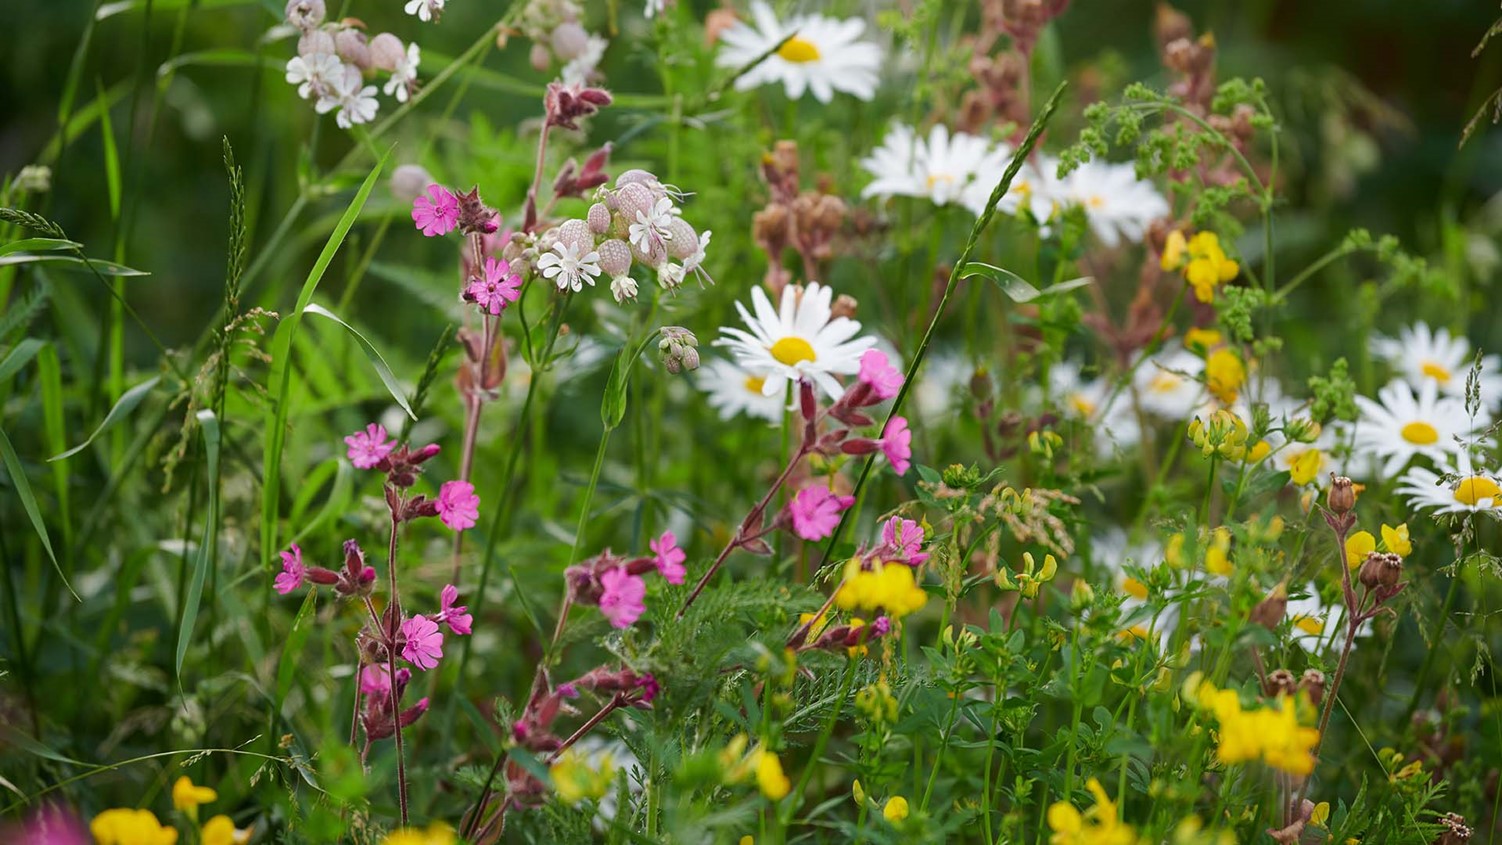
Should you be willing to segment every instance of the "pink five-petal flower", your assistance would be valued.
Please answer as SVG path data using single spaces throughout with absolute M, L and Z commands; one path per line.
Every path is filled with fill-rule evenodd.
M 441 592 L 441 610 L 437 617 L 437 621 L 448 626 L 453 633 L 463 635 L 469 635 L 472 631 L 473 616 L 467 612 L 467 606 L 453 604 L 457 601 L 459 593 L 455 585 L 446 585 Z
M 283 571 L 274 578 L 274 588 L 279 594 L 286 595 L 294 591 L 306 581 L 308 572 L 307 568 L 303 563 L 300 547 L 294 543 L 289 550 L 280 552 L 283 566 Z
M 458 225 L 459 206 L 457 197 L 447 189 L 437 184 L 430 184 L 427 189 L 427 196 L 418 196 L 414 201 L 411 215 L 417 227 L 426 236 L 431 237 L 444 235 L 453 230 Z
M 508 262 L 488 256 L 485 261 L 484 278 L 474 278 L 464 291 L 464 298 L 475 303 L 492 315 L 499 315 L 511 303 L 517 300 L 520 294 L 520 276 L 512 271 Z
M 421 670 L 434 668 L 442 657 L 443 636 L 437 623 L 420 614 L 403 621 L 400 630 L 405 639 L 401 654 L 403 658 Z
M 870 386 L 873 395 L 882 400 L 889 399 L 896 396 L 904 383 L 903 373 L 891 365 L 885 353 L 877 349 L 869 349 L 861 357 L 858 378 Z
M 795 534 L 805 540 L 816 541 L 830 536 L 838 524 L 840 514 L 854 503 L 854 496 L 838 496 L 825 487 L 811 486 L 799 491 L 787 505 Z
M 893 516 L 883 525 L 882 538 L 884 545 L 902 561 L 912 566 L 916 566 L 927 560 L 929 555 L 921 551 L 921 545 L 924 539 L 924 531 L 920 524 L 913 520 Z
M 683 565 L 687 555 L 682 549 L 677 547 L 675 534 L 671 531 L 666 531 L 657 539 L 649 542 L 649 547 L 655 554 L 655 566 L 668 583 L 677 584 L 685 583 L 686 569 Z
M 904 475 L 910 467 L 912 433 L 905 418 L 897 416 L 891 418 L 883 430 L 881 442 L 881 449 L 898 475 Z
M 625 567 L 615 567 L 604 572 L 600 577 L 603 593 L 599 601 L 600 610 L 609 620 L 614 627 L 623 629 L 631 626 L 644 612 L 645 581 L 638 576 L 630 574 Z
M 383 664 L 369 664 L 362 669 L 359 683 L 361 692 L 368 695 L 389 695 L 391 687 L 389 679 L 390 675 L 388 667 Z M 411 672 L 404 667 L 397 670 L 396 676 L 398 681 L 398 685 L 404 685 L 410 680 Z
M 452 530 L 462 531 L 477 525 L 480 500 L 475 493 L 473 485 L 466 481 L 452 481 L 442 484 L 436 506 L 442 522 Z
M 348 447 L 347 456 L 354 466 L 360 469 L 372 469 L 381 463 L 394 449 L 396 445 L 395 440 L 388 440 L 388 434 L 385 428 L 379 424 L 371 423 L 364 430 L 345 437 L 344 440 Z

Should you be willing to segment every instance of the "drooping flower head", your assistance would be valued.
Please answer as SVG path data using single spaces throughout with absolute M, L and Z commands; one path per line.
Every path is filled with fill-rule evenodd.
M 859 372 L 861 355 L 877 341 L 872 337 L 856 337 L 862 325 L 846 317 L 834 317 L 831 309 L 832 289 L 813 282 L 804 290 L 791 285 L 783 289 L 779 309 L 775 310 L 765 292 L 759 286 L 751 291 L 754 315 L 737 302 L 736 307 L 749 330 L 730 327 L 721 329 L 724 336 L 714 343 L 728 347 L 742 366 L 753 372 L 766 372 L 761 390 L 764 396 L 782 396 L 788 382 L 807 377 L 829 396 L 837 400 L 845 391 L 834 375 L 851 375 Z
M 440 599 L 440 613 L 434 618 L 438 623 L 446 624 L 453 633 L 463 635 L 471 634 L 473 617 L 469 614 L 465 605 L 455 605 L 459 595 L 457 587 L 451 584 L 445 586 L 441 592 Z
M 428 186 L 426 197 L 420 196 L 414 201 L 411 215 L 417 227 L 425 236 L 430 237 L 445 235 L 457 227 L 459 212 L 458 199 L 452 192 L 440 185 L 434 184 Z
M 302 559 L 302 554 L 299 546 L 295 542 L 288 551 L 283 551 L 279 553 L 282 560 L 283 570 L 274 580 L 274 587 L 278 593 L 285 595 L 289 594 L 300 587 L 307 579 L 308 570 Z
M 541 254 L 537 265 L 544 277 L 553 281 L 560 290 L 581 291 L 585 283 L 593 286 L 602 272 L 599 266 L 599 254 L 595 250 L 581 253 L 577 245 L 560 242 L 554 245 L 553 251 Z
M 881 449 L 897 475 L 904 475 L 910 467 L 912 433 L 905 418 L 895 415 L 888 422 L 883 431 L 881 442 Z
M 480 500 L 472 483 L 458 480 L 446 482 L 442 485 L 436 505 L 441 521 L 452 530 L 462 531 L 473 527 L 478 522 Z
M 658 538 L 649 542 L 649 547 L 655 554 L 654 563 L 664 579 L 673 584 L 681 584 L 685 581 L 686 570 L 683 564 L 686 558 L 686 552 L 677 546 L 675 534 L 671 531 L 666 531 Z
M 406 619 L 400 627 L 401 635 L 406 639 L 401 651 L 402 657 L 417 668 L 426 671 L 437 666 L 442 657 L 443 636 L 437 623 L 423 615 L 419 614 Z
M 638 576 L 630 574 L 625 567 L 615 567 L 605 571 L 600 577 L 600 582 L 603 592 L 599 600 L 600 609 L 614 627 L 622 629 L 630 627 L 644 612 L 645 582 Z
M 816 485 L 803 488 L 788 502 L 787 509 L 795 534 L 804 540 L 815 541 L 824 539 L 831 535 L 839 522 L 840 514 L 854 503 L 854 497 L 837 495 L 826 488 Z
M 891 365 L 885 353 L 878 349 L 865 350 L 860 360 L 859 379 L 870 386 L 873 395 L 882 400 L 890 399 L 896 396 L 904 383 L 904 376 L 902 372 Z
M 372 469 L 379 465 L 396 447 L 396 440 L 388 440 L 387 430 L 379 424 L 371 423 L 362 431 L 358 431 L 344 438 L 348 448 L 347 455 L 352 464 L 358 469 Z
M 830 103 L 835 92 L 848 93 L 862 100 L 872 100 L 877 86 L 881 52 L 875 44 L 859 40 L 865 29 L 865 22 L 857 18 L 841 20 L 815 14 L 796 16 L 781 23 L 765 0 L 756 0 L 750 5 L 754 26 L 740 21 L 719 36 L 723 46 L 717 58 L 719 66 L 740 69 L 756 63 L 737 79 L 735 86 L 738 90 L 748 90 L 766 84 L 781 82 L 789 98 L 801 98 L 809 90 L 821 103 Z

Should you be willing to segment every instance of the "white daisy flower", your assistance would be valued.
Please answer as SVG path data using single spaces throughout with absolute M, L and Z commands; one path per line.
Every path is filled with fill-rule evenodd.
M 314 92 L 321 93 L 332 89 L 336 80 L 342 80 L 344 76 L 343 64 L 334 53 L 315 53 L 307 56 L 299 55 L 288 61 L 285 71 L 285 79 L 290 84 L 297 85 L 298 96 L 307 100 Z
M 728 421 L 739 414 L 780 424 L 784 419 L 786 408 L 781 395 L 768 396 L 763 393 L 765 378 L 743 369 L 730 361 L 716 358 L 705 362 L 695 375 L 697 386 L 708 394 L 708 403 L 718 411 L 720 418 Z
M 446 0 L 409 0 L 404 7 L 405 13 L 417 16 L 422 22 L 429 22 L 437 19 L 443 10 Z
M 754 0 L 750 9 L 756 26 L 741 21 L 721 34 L 722 47 L 716 61 L 720 66 L 739 69 L 755 61 L 792 34 L 778 49 L 737 79 L 736 89 L 747 90 L 769 83 L 782 83 L 788 97 L 798 99 L 808 90 L 822 103 L 830 103 L 836 90 L 869 101 L 874 97 L 882 55 L 877 45 L 858 40 L 865 29 L 865 22 L 856 18 L 839 20 L 815 14 L 796 16 L 784 23 L 778 21 L 768 4 L 762 0 Z
M 1436 383 L 1441 394 L 1463 398 L 1468 376 L 1474 357 L 1474 350 L 1463 336 L 1452 336 L 1446 327 L 1431 329 L 1426 323 L 1420 322 L 1401 330 L 1396 338 L 1377 336 L 1370 341 L 1372 354 L 1389 365 L 1416 390 L 1427 380 Z M 1502 401 L 1502 358 L 1496 355 L 1484 355 L 1479 379 L 1480 395 L 1483 407 L 1495 410 Z
M 397 62 L 383 88 L 384 93 L 395 98 L 399 103 L 404 103 L 408 100 L 417 77 L 417 68 L 420 62 L 420 49 L 416 43 L 409 43 L 405 57 Z
M 1049 369 L 1049 381 L 1053 400 L 1068 416 L 1084 421 L 1094 433 L 1097 453 L 1102 457 L 1108 457 L 1116 451 L 1130 448 L 1140 443 L 1142 436 L 1140 423 L 1125 391 L 1116 389 L 1104 378 L 1086 379 L 1078 363 L 1064 360 Z
M 1434 509 L 1435 513 L 1460 513 L 1493 512 L 1502 504 L 1502 486 L 1498 482 L 1498 473 L 1476 470 L 1467 454 L 1462 453 L 1457 460 L 1444 466 L 1440 472 L 1417 466 L 1410 468 L 1399 480 L 1398 493 L 1407 497 L 1410 508 Z M 1455 476 L 1457 480 L 1448 483 L 1442 480 L 1444 475 Z
M 1069 174 L 1059 187 L 1061 197 L 1065 202 L 1083 207 L 1090 228 L 1105 246 L 1114 248 L 1123 240 L 1135 243 L 1143 240 L 1150 222 L 1169 214 L 1169 204 L 1150 182 L 1137 179 L 1133 165 L 1093 161 L 1084 164 Z
M 580 86 L 587 85 L 595 74 L 597 68 L 609 43 L 607 39 L 591 33 L 587 39 L 583 51 L 564 65 L 560 72 L 562 82 L 567 86 Z
M 736 307 L 749 331 L 731 327 L 721 328 L 723 336 L 714 343 L 728 347 L 742 366 L 751 371 L 766 373 L 762 392 L 767 396 L 782 396 L 789 381 L 807 377 L 833 399 L 838 400 L 845 391 L 834 375 L 851 375 L 858 372 L 862 353 L 877 343 L 875 337 L 855 337 L 862 325 L 845 317 L 831 318 L 832 289 L 812 282 L 803 292 L 790 284 L 782 290 L 780 309 L 775 310 L 761 286 L 752 289 L 753 314 L 737 301 Z
M 636 213 L 636 222 L 631 223 L 628 228 L 629 242 L 645 253 L 650 253 L 654 244 L 660 246 L 666 241 L 672 239 L 671 224 L 673 217 L 673 200 L 665 196 L 658 199 L 652 208 L 644 212 L 639 210 Z
M 880 146 L 860 162 L 875 179 L 862 191 L 862 197 L 912 196 L 926 198 L 938 206 L 962 202 L 969 207 L 978 196 L 978 206 L 983 207 L 1010 154 L 1006 145 L 994 146 L 983 138 L 963 132 L 950 133 L 944 125 L 933 125 L 926 139 L 918 138 L 911 128 L 894 123 Z M 974 190 L 980 180 L 985 182 L 983 193 Z M 971 207 L 972 212 L 979 213 L 979 208 Z
M 1175 421 L 1186 419 L 1202 406 L 1207 394 L 1202 383 L 1197 380 L 1204 368 L 1203 360 L 1188 350 L 1175 350 L 1143 362 L 1137 367 L 1133 380 L 1139 403 L 1144 411 Z
M 1020 168 L 1007 193 L 997 204 L 997 212 L 1009 215 L 1025 212 L 1040 224 L 1045 224 L 1056 214 L 1061 200 L 1061 182 L 1056 178 L 1057 160 L 1042 153 L 1037 153 Z M 982 212 L 1011 155 L 1010 149 L 1002 148 L 1000 159 L 989 176 L 983 172 L 972 184 L 962 202 L 978 215 Z
M 376 99 L 377 89 L 374 85 L 363 85 L 363 77 L 358 68 L 348 64 L 344 69 L 343 76 L 334 80 L 330 88 L 315 104 L 315 109 L 320 115 L 337 108 L 336 123 L 340 128 L 349 129 L 354 125 L 367 123 L 375 118 L 380 102 Z
M 949 350 L 928 355 L 909 393 L 909 405 L 916 409 L 918 418 L 933 421 L 941 419 L 953 409 L 957 396 L 968 387 L 975 370 L 969 359 Z
M 1343 645 L 1346 634 L 1346 609 L 1342 600 L 1328 603 L 1323 600 L 1316 584 L 1310 582 L 1305 589 L 1309 596 L 1302 598 L 1289 598 L 1284 615 L 1291 623 L 1290 640 L 1309 653 L 1319 653 L 1332 646 Z M 1373 632 L 1373 620 L 1367 620 L 1358 627 L 1356 635 L 1358 639 L 1370 636 Z
M 1438 396 L 1438 384 L 1431 379 L 1420 385 L 1417 397 L 1403 381 L 1394 381 L 1380 390 L 1376 401 L 1364 396 L 1354 397 L 1361 414 L 1354 435 L 1355 452 L 1368 453 L 1384 460 L 1380 472 L 1385 479 L 1395 477 L 1411 459 L 1420 455 L 1442 463 L 1460 450 L 1455 438 L 1473 433 L 1477 421 L 1468 418 L 1462 399 Z
M 541 255 L 537 265 L 545 278 L 553 280 L 560 291 L 570 289 L 575 292 L 581 291 L 584 284 L 595 285 L 595 278 L 602 274 L 598 264 L 599 256 L 597 252 L 591 251 L 581 256 L 576 245 L 559 242 L 554 245 L 553 251 Z

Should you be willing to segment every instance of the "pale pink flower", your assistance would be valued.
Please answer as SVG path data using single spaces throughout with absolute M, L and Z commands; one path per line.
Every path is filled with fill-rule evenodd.
M 393 451 L 396 445 L 395 440 L 387 441 L 388 433 L 383 426 L 373 423 L 366 426 L 365 431 L 359 431 L 344 438 L 348 447 L 347 456 L 354 466 L 360 469 L 373 469 Z
M 437 184 L 428 185 L 426 197 L 419 196 L 414 201 L 411 215 L 417 227 L 426 237 L 443 236 L 458 226 L 459 207 L 457 197 L 447 189 Z
M 485 260 L 484 278 L 474 278 L 464 292 L 464 298 L 475 303 L 492 315 L 499 315 L 511 303 L 516 301 L 520 295 L 520 276 L 511 270 L 508 262 L 488 256 Z
M 437 623 L 420 614 L 403 621 L 400 630 L 405 640 L 401 653 L 403 658 L 421 670 L 426 670 L 436 667 L 442 656 L 443 635 Z
M 677 547 L 675 534 L 671 531 L 666 531 L 657 539 L 649 542 L 649 547 L 655 554 L 655 564 L 658 570 L 670 584 L 683 584 L 687 571 L 683 565 L 687 555 L 682 549 Z
M 623 629 L 631 626 L 644 612 L 645 583 L 643 579 L 628 572 L 625 567 L 615 567 L 603 573 L 600 577 L 603 593 L 599 601 L 600 610 L 609 620 L 614 627 Z
M 927 560 L 929 555 L 921 551 L 921 546 L 924 539 L 924 530 L 917 521 L 894 516 L 884 523 L 881 536 L 886 549 L 904 562 L 914 567 Z
M 898 475 L 904 475 L 910 467 L 912 433 L 905 418 L 898 416 L 890 419 L 884 429 L 880 443 L 882 451 Z
M 859 380 L 869 385 L 874 396 L 882 400 L 893 398 L 898 394 L 904 382 L 904 374 L 890 364 L 885 353 L 875 348 L 866 351 L 860 359 Z
M 280 594 L 285 595 L 289 594 L 301 586 L 306 581 L 308 572 L 307 567 L 303 563 L 300 547 L 294 543 L 289 550 L 280 552 L 283 566 L 283 572 L 277 575 L 274 581 L 275 590 Z
M 436 506 L 441 519 L 446 526 L 457 532 L 473 527 L 478 522 L 480 498 L 475 494 L 473 485 L 466 481 L 452 481 L 442 484 Z
M 805 540 L 816 541 L 830 536 L 838 524 L 840 514 L 854 503 L 854 497 L 836 495 L 824 487 L 810 486 L 799 491 L 787 505 L 795 534 Z
M 364 667 L 361 671 L 359 685 L 360 691 L 365 694 L 382 696 L 389 695 L 391 689 L 389 668 L 383 664 L 371 664 Z M 409 680 L 411 675 L 410 670 L 401 667 L 396 674 L 398 685 L 405 685 Z
M 453 604 L 457 601 L 459 593 L 455 585 L 446 585 L 441 592 L 441 609 L 436 618 L 437 622 L 447 625 L 454 634 L 467 635 L 471 633 L 473 617 L 467 611 L 467 606 Z

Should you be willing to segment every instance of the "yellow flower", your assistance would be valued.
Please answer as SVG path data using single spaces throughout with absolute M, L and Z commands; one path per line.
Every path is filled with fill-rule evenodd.
M 1232 564 L 1229 554 L 1231 539 L 1230 531 L 1222 525 L 1216 528 L 1212 534 L 1211 544 L 1206 552 L 1205 564 L 1207 572 L 1216 575 L 1228 577 L 1232 574 Z
M 1184 343 L 1185 347 L 1202 355 L 1222 344 L 1223 340 L 1222 334 L 1217 330 L 1194 327 L 1187 330 L 1184 336 Z
M 1310 823 L 1320 827 L 1327 827 L 1330 814 L 1330 804 L 1327 802 L 1319 802 L 1314 808 L 1311 814 Z
M 1187 238 L 1181 230 L 1172 230 L 1167 237 L 1160 261 L 1160 268 L 1165 271 L 1175 271 L 1183 264 L 1187 245 Z
M 1361 565 L 1370 553 L 1376 550 L 1376 541 L 1373 535 L 1367 531 L 1359 531 L 1350 535 L 1345 542 L 1345 549 L 1346 561 L 1349 567 L 1355 568 Z
M 1298 453 L 1291 459 L 1289 467 L 1290 481 L 1297 486 L 1304 486 L 1315 480 L 1323 463 L 1323 454 L 1320 449 L 1310 448 Z
M 747 835 L 743 835 L 739 841 L 739 845 L 755 845 L 755 841 L 754 837 Z
M 1049 807 L 1046 817 L 1049 827 L 1053 832 L 1050 838 L 1051 845 L 1136 845 L 1138 839 L 1133 829 L 1120 821 L 1116 805 L 1111 801 L 1097 779 L 1091 778 L 1085 786 L 1095 799 L 1095 805 L 1082 813 L 1067 801 L 1059 801 Z
M 1223 347 L 1209 354 L 1206 359 L 1206 380 L 1208 390 L 1218 399 L 1228 405 L 1235 402 L 1246 379 L 1246 369 L 1240 358 L 1234 351 Z
M 1241 461 L 1247 454 L 1248 429 L 1246 423 L 1235 413 L 1226 409 L 1215 409 L 1206 420 L 1197 416 L 1188 424 L 1187 435 L 1206 457 L 1217 454 L 1231 460 Z
M 852 795 L 857 804 L 864 805 L 866 801 L 866 793 L 859 780 L 855 779 L 852 785 Z
M 843 581 L 835 600 L 838 607 L 847 610 L 883 611 L 894 619 L 899 619 L 922 608 L 927 601 L 928 595 L 917 583 L 912 568 L 903 563 L 878 564 L 875 570 L 865 570 L 857 559 L 853 559 L 846 565 Z
M 1165 251 L 1160 265 L 1166 270 L 1182 268 L 1186 280 L 1193 287 L 1196 299 L 1205 303 L 1213 302 L 1215 287 L 1236 277 L 1239 272 L 1239 264 L 1227 258 L 1216 234 L 1212 232 L 1200 232 L 1181 246 L 1182 234 L 1177 241 L 1173 237 L 1176 232 L 1170 234 L 1170 243 L 1165 244 Z
M 211 818 L 201 828 L 201 845 L 243 845 L 249 841 L 251 830 L 238 830 L 229 817 L 221 814 Z
M 778 801 L 785 797 L 791 790 L 791 782 L 785 774 L 778 757 L 773 753 L 762 748 L 757 754 L 756 768 L 756 777 L 759 789 L 769 800 Z
M 175 828 L 163 826 L 150 810 L 117 808 L 107 810 L 94 817 L 90 824 L 90 831 L 98 845 L 174 845 L 178 839 L 178 832 Z
M 1021 573 L 1011 573 L 1005 566 L 999 567 L 996 576 L 997 584 L 1003 589 L 1018 590 L 1024 598 L 1030 599 L 1037 596 L 1043 584 L 1052 580 L 1057 572 L 1057 562 L 1052 554 L 1046 554 L 1040 569 L 1031 552 L 1023 554 L 1024 568 Z
M 1170 537 L 1166 545 L 1164 554 L 1165 560 L 1171 567 L 1178 569 L 1184 568 L 1185 564 L 1183 552 L 1185 537 L 1182 532 L 1177 532 Z
M 216 791 L 211 788 L 197 786 L 186 776 L 181 776 L 175 782 L 172 789 L 172 798 L 175 809 L 185 812 L 196 811 L 197 806 L 215 801 L 217 797 Z
M 1319 738 L 1318 730 L 1300 725 L 1294 700 L 1281 696 L 1273 706 L 1244 711 L 1236 691 L 1218 689 L 1208 681 L 1201 681 L 1194 696 L 1200 707 L 1212 711 L 1219 725 L 1216 758 L 1225 765 L 1257 761 L 1289 774 L 1307 776 L 1312 773 L 1315 763 L 1313 749 Z
M 1390 552 L 1404 558 L 1408 557 L 1412 552 L 1412 545 L 1410 540 L 1408 527 L 1405 523 L 1393 528 L 1385 524 L 1381 525 L 1381 532 L 1385 548 Z
M 883 816 L 888 822 L 896 824 L 906 819 L 909 815 L 909 803 L 903 796 L 892 796 L 883 807 Z
M 1267 440 L 1263 439 L 1258 441 L 1256 445 L 1247 450 L 1243 458 L 1244 463 L 1254 464 L 1259 462 L 1266 458 L 1272 451 L 1272 446 Z
M 554 788 L 560 800 L 565 804 L 574 805 L 587 798 L 598 800 L 608 793 L 615 774 L 613 759 L 608 753 L 601 758 L 598 769 L 593 768 L 586 758 L 572 750 L 561 754 L 549 769 Z
M 435 822 L 425 829 L 411 828 L 404 828 L 391 832 L 382 840 L 381 845 L 454 845 L 457 841 L 454 831 L 446 825 L 442 823 Z
M 852 657 L 864 657 L 868 652 L 868 647 L 864 644 L 860 644 L 846 649 L 848 655 Z M 858 617 L 852 617 L 849 622 L 849 626 L 852 632 L 857 632 L 867 624 L 864 620 Z

